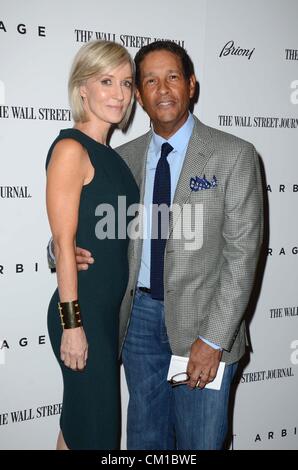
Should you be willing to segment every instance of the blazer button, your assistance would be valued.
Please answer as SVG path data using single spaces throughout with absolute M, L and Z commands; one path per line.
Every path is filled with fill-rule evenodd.
M 132 297 L 134 293 L 134 291 L 132 288 L 130 291 L 130 296 Z

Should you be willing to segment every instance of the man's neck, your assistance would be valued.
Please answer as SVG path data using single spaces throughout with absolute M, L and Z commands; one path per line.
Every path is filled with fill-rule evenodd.
M 172 122 L 166 123 L 159 123 L 161 122 L 156 123 L 152 122 L 152 125 L 155 133 L 166 140 L 168 140 L 181 129 L 187 120 L 189 115 L 188 113 L 177 123 L 173 124 Z

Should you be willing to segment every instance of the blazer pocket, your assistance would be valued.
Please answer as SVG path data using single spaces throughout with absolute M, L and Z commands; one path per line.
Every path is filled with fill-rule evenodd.
M 212 201 L 223 198 L 223 195 L 221 190 L 217 188 L 209 188 L 211 189 L 206 189 L 198 191 L 192 191 L 190 196 L 190 200 L 198 202 L 203 201 Z

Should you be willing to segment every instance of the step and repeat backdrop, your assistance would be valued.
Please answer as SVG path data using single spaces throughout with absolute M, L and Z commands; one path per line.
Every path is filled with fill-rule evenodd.
M 256 289 L 248 315 L 249 334 L 253 352 L 245 359 L 231 398 L 234 417 L 232 423 L 230 449 L 298 449 L 298 414 L 297 401 L 298 379 L 298 224 L 297 219 L 298 181 L 298 32 L 297 28 L 298 4 L 295 0 L 183 0 L 153 0 L 144 4 L 138 0 L 102 2 L 96 0 L 66 1 L 11 0 L 0 4 L 0 449 L 55 449 L 61 409 L 62 379 L 49 342 L 46 323 L 47 306 L 56 284 L 56 277 L 47 268 L 46 247 L 50 235 L 45 206 L 45 159 L 49 146 L 60 130 L 73 126 L 67 96 L 67 82 L 70 65 L 74 55 L 84 42 L 98 38 L 120 42 L 134 55 L 140 47 L 157 39 L 171 39 L 186 48 L 193 60 L 200 87 L 200 95 L 194 113 L 207 124 L 251 141 L 258 151 L 263 168 L 266 221 L 265 240 Z M 126 134 L 116 130 L 110 144 L 116 146 L 141 134 L 149 128 L 149 119 L 138 106 L 133 123 Z M 122 370 L 123 449 L 126 448 L 126 414 L 128 395 L 124 374 Z

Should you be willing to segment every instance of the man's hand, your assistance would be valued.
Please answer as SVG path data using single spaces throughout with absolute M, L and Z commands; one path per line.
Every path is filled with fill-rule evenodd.
M 87 270 L 89 266 L 89 264 L 93 264 L 94 263 L 94 259 L 92 257 L 90 252 L 82 248 L 78 247 L 76 247 L 75 251 L 76 255 L 76 259 L 77 267 L 78 271 Z
M 189 383 L 189 387 L 194 388 L 197 386 L 202 389 L 210 382 L 216 377 L 217 371 L 222 354 L 222 350 L 217 350 L 213 348 L 200 339 L 197 339 L 192 345 L 191 347 L 189 360 L 187 368 L 187 372 L 190 378 Z

